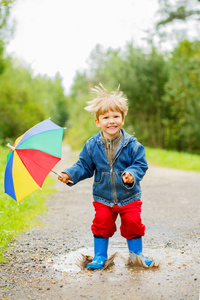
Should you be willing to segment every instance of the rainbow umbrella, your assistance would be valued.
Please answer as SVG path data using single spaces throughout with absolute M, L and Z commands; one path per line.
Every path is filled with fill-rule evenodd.
M 11 196 L 15 200 L 19 202 L 28 195 L 41 188 L 46 177 L 54 166 L 61 160 L 61 156 L 62 142 L 64 129 L 54 123 L 49 119 L 47 119 L 31 128 L 21 136 L 17 138 L 12 147 L 9 143 L 8 146 L 12 149 L 7 156 L 7 162 L 4 181 L 5 193 Z

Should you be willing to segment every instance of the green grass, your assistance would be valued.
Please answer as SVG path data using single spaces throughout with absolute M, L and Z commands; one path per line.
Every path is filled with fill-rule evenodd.
M 173 151 L 158 149 L 154 149 L 146 147 L 145 146 L 146 152 L 146 156 L 149 164 L 154 164 L 163 167 L 175 168 L 177 169 L 191 171 L 195 171 L 200 172 L 200 155 L 191 154 L 182 152 Z
M 6 160 L 8 149 L 0 146 L 0 262 L 4 261 L 3 253 L 8 246 L 9 242 L 15 238 L 18 234 L 24 232 L 28 228 L 40 224 L 38 216 L 47 209 L 45 203 L 47 196 L 56 191 L 49 186 L 55 182 L 49 175 L 46 179 L 42 190 L 39 190 L 25 198 L 19 204 L 9 196 L 4 193 L 4 175 L 6 164 Z

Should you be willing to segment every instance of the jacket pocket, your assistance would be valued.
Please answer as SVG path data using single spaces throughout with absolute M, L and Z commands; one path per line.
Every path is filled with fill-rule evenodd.
M 103 198 L 108 199 L 111 201 L 113 198 L 113 190 L 112 177 L 109 172 L 103 172 L 100 174 L 97 175 L 99 176 L 95 176 L 93 186 L 93 194 L 97 196 L 99 196 Z
M 103 173 L 98 172 L 100 173 L 95 174 L 94 181 L 94 185 L 96 185 L 101 184 L 101 183 L 104 179 L 104 174 L 106 173 L 102 172 Z
M 118 172 L 114 172 L 114 178 L 116 183 L 116 187 L 117 185 L 118 187 L 123 189 L 125 188 L 129 190 L 133 189 L 134 185 L 134 183 L 130 184 L 124 183 L 122 177 L 122 175 L 124 171 L 116 171 Z

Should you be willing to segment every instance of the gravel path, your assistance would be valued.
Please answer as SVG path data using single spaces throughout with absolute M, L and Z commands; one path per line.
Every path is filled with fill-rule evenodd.
M 143 240 L 144 246 L 143 252 L 149 257 L 159 259 L 161 263 L 159 268 L 146 269 L 126 267 L 125 260 L 128 256 L 126 241 L 120 236 L 119 231 L 110 239 L 109 254 L 118 253 L 113 267 L 104 271 L 92 271 L 82 270 L 76 266 L 77 258 L 80 257 L 80 252 L 87 254 L 93 254 L 93 239 L 90 228 L 94 215 L 92 203 L 92 179 L 86 180 L 71 188 L 59 182 L 56 183 L 57 192 L 47 201 L 48 211 L 41 218 L 44 226 L 31 229 L 17 238 L 6 253 L 7 263 L 0 266 L 0 299 L 93 299 L 175 299 L 198 300 L 200 284 L 200 191 L 200 173 L 187 172 L 152 166 L 151 165 L 142 183 L 143 191 L 143 211 L 142 216 L 143 222 L 146 226 L 146 234 Z M 77 153 L 71 153 L 66 146 L 64 152 L 65 160 L 57 166 L 57 170 L 62 170 L 64 166 L 68 166 L 76 160 Z M 119 228 L 120 222 L 118 218 L 117 223 Z

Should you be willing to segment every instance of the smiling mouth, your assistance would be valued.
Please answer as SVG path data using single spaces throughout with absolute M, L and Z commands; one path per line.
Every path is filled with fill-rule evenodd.
M 114 129 L 118 127 L 116 126 L 108 126 L 107 128 L 110 129 Z

